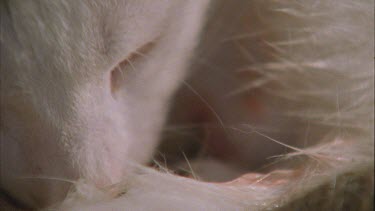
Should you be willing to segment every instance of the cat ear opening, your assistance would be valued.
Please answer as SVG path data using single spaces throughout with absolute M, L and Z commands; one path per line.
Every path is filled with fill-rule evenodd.
M 121 89 L 122 89 L 125 84 L 125 81 L 127 77 L 127 72 L 130 71 L 136 71 L 135 65 L 134 65 L 138 60 L 147 58 L 147 53 L 148 53 L 152 50 L 155 44 L 156 43 L 152 41 L 146 43 L 136 50 L 131 53 L 124 59 L 115 66 L 110 72 L 110 90 L 113 97 L 116 98 L 116 93 Z

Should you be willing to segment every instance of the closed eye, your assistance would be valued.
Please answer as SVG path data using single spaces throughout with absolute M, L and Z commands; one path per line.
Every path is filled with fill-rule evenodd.
M 152 41 L 147 43 L 143 45 L 135 51 L 131 53 L 123 60 L 119 63 L 111 70 L 110 75 L 110 89 L 111 93 L 114 98 L 116 97 L 116 94 L 121 88 L 124 84 L 126 77 L 126 72 L 129 68 L 133 71 L 135 71 L 136 70 L 134 64 L 137 60 L 142 59 L 142 57 L 146 57 L 148 52 L 150 52 L 153 48 L 156 42 Z

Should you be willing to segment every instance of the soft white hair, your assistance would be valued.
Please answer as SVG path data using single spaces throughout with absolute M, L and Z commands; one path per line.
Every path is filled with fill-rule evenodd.
M 348 0 L 335 0 L 317 1 L 313 0 L 291 1 L 264 1 L 256 0 L 249 2 L 242 1 L 237 8 L 246 11 L 254 17 L 257 23 L 250 33 L 242 34 L 234 39 L 250 39 L 262 38 L 272 51 L 272 56 L 265 61 L 261 52 L 257 54 L 256 49 L 248 49 L 255 59 L 247 68 L 258 73 L 260 77 L 237 89 L 235 93 L 245 92 L 254 87 L 260 87 L 269 98 L 276 101 L 278 112 L 288 117 L 310 122 L 320 138 L 315 145 L 287 154 L 282 158 L 283 162 L 295 168 L 286 175 L 276 168 L 267 175 L 276 179 L 287 179 L 286 184 L 263 186 L 256 183 L 240 186 L 234 186 L 202 182 L 135 165 L 135 171 L 121 183 L 105 191 L 97 189 L 84 181 L 78 181 L 74 189 L 58 209 L 69 210 L 241 210 L 371 210 L 373 193 L 374 131 L 374 111 L 374 39 L 373 2 L 369 0 L 352 1 Z M 209 21 L 215 22 L 215 14 Z

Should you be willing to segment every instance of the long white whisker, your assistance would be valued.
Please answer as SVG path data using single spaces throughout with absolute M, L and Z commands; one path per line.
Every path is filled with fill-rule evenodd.
M 48 180 L 53 180 L 58 181 L 65 182 L 73 184 L 76 184 L 77 182 L 72 180 L 61 178 L 55 177 L 39 176 L 31 176 L 29 177 L 17 177 L 17 179 L 33 179 Z
M 200 94 L 191 86 L 185 81 L 183 81 L 183 84 L 187 87 L 202 101 L 209 109 L 214 115 L 215 117 L 219 122 L 225 133 L 227 136 L 227 133 L 226 128 L 223 121 L 216 111 L 214 109 Z

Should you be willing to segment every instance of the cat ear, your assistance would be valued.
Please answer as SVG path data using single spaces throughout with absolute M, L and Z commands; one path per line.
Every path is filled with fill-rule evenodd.
M 135 64 L 138 60 L 145 59 L 146 59 L 148 53 L 152 50 L 155 45 L 155 41 L 150 41 L 140 47 L 136 50 L 132 52 L 124 59 L 118 63 L 115 67 L 111 69 L 110 74 L 110 90 L 113 97 L 116 98 L 116 94 L 125 84 L 125 79 L 126 81 L 128 71 L 136 71 Z

